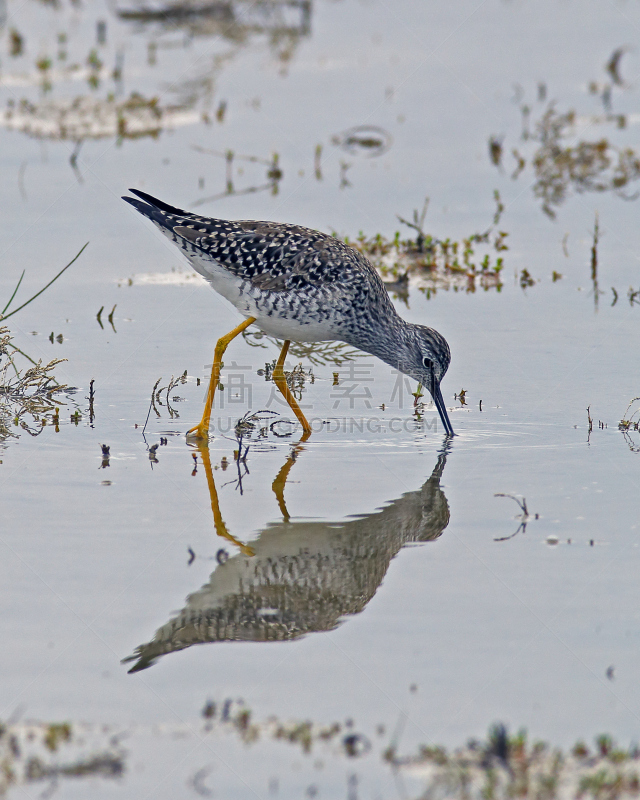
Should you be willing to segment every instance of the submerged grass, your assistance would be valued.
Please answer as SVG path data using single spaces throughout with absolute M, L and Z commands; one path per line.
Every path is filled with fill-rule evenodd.
M 58 382 L 54 375 L 55 366 L 67 359 L 54 359 L 44 366 L 40 359 L 37 363 L 12 344 L 12 337 L 7 327 L 0 327 L 0 444 L 10 438 L 18 438 L 14 428 L 21 428 L 34 436 L 40 433 L 46 424 L 57 424 L 60 401 L 55 396 L 69 391 L 69 387 Z M 33 366 L 24 365 L 24 359 L 28 360 Z
M 618 424 L 618 428 L 622 433 L 628 446 L 632 452 L 640 452 L 640 441 L 637 435 L 640 431 L 640 405 L 633 406 L 640 401 L 640 397 L 635 397 L 630 402 L 622 418 Z
M 516 797 L 551 800 L 591 798 L 595 800 L 619 800 L 637 797 L 640 793 L 639 761 L 640 753 L 636 747 L 625 750 L 617 748 L 611 736 L 596 737 L 596 748 L 592 753 L 583 742 L 578 742 L 570 752 L 566 753 L 543 742 L 529 742 L 526 731 L 522 730 L 510 737 L 504 726 L 498 725 L 491 728 L 487 742 L 470 741 L 466 746 L 451 753 L 440 747 L 420 747 L 416 755 L 403 758 L 398 757 L 394 747 L 387 751 L 386 758 L 397 769 L 423 778 L 427 785 L 420 797 L 433 799 L 456 798 L 463 800 L 505 800 Z
M 15 345 L 9 327 L 0 324 L 0 445 L 10 438 L 18 438 L 14 428 L 21 428 L 33 436 L 40 434 L 47 423 L 58 425 L 60 400 L 54 396 L 70 391 L 70 387 L 58 382 L 54 375 L 55 366 L 67 359 L 54 359 L 45 364 L 41 360 L 35 361 Z M 38 291 L 16 308 L 7 313 L 17 294 L 25 274 L 24 269 L 0 316 L 0 323 L 19 312 L 47 290 L 80 256 L 87 246 L 88 242 L 78 251 L 75 257 Z
M 533 174 L 533 193 L 541 202 L 542 211 L 551 219 L 556 219 L 557 210 L 571 194 L 611 192 L 626 200 L 636 199 L 639 194 L 625 194 L 630 185 L 640 179 L 640 154 L 632 148 L 617 145 L 605 136 L 595 139 L 581 138 L 581 129 L 586 132 L 603 124 L 613 126 L 614 130 L 621 131 L 629 126 L 625 114 L 613 114 L 605 101 L 605 113 L 581 117 L 572 109 L 561 112 L 551 100 L 538 120 L 531 122 L 531 107 L 521 104 L 523 127 L 521 138 L 525 154 L 513 147 L 511 151 L 516 166 L 510 177 L 515 181 L 529 166 Z M 492 163 L 502 170 L 503 143 L 492 137 L 489 142 L 489 156 Z M 597 88 L 591 94 L 598 94 Z
M 79 726 L 64 721 L 63 723 L 0 724 L 0 797 L 4 797 L 11 788 L 48 780 L 55 789 L 60 778 L 84 778 L 89 777 L 120 778 L 124 771 L 124 753 L 111 742 L 105 740 L 104 736 L 93 736 L 96 749 L 87 748 L 86 731 L 80 731 Z M 50 790 L 46 790 L 41 796 L 47 796 Z

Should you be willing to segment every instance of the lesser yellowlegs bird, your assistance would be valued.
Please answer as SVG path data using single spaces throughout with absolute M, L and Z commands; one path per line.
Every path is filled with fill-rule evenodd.
M 151 221 L 182 250 L 195 270 L 207 280 L 215 290 L 231 302 L 246 319 L 217 342 L 205 408 L 201 422 L 188 432 L 188 436 L 207 439 L 215 390 L 218 385 L 223 354 L 230 341 L 253 323 L 268 335 L 285 340 L 272 377 L 308 436 L 312 429 L 288 387 L 283 368 L 290 342 L 343 341 L 380 359 L 416 380 L 428 389 L 439 413 L 446 435 L 454 435 L 439 385 L 450 364 L 450 350 L 444 337 L 432 328 L 407 322 L 398 315 L 378 274 L 363 255 L 334 237 L 296 225 L 261 221 L 229 221 L 203 217 L 171 206 L 143 192 L 130 189 L 139 199 L 122 197 Z

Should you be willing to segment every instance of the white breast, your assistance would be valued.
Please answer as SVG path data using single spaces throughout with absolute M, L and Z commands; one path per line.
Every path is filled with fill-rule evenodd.
M 303 323 L 276 314 L 268 315 L 263 308 L 258 308 L 255 300 L 262 294 L 248 283 L 238 278 L 217 262 L 211 259 L 205 259 L 196 254 L 186 254 L 193 268 L 208 281 L 214 290 L 230 302 L 244 317 L 256 317 L 256 325 L 268 335 L 281 339 L 286 339 L 299 342 L 333 341 L 338 339 L 329 322 L 313 322 Z

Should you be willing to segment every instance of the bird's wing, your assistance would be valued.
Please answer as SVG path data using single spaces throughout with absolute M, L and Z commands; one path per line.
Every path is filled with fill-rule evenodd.
M 275 292 L 293 289 L 305 283 L 317 286 L 357 281 L 371 268 L 363 256 L 334 237 L 299 226 L 269 222 L 245 221 L 233 222 L 212 220 L 203 226 L 200 221 L 174 226 L 173 232 L 190 241 L 199 249 L 231 272 L 248 281 L 261 290 Z
M 264 291 L 277 292 L 300 288 L 306 283 L 318 287 L 346 283 L 354 284 L 373 279 L 375 283 L 379 278 L 367 260 L 359 252 L 332 236 L 296 225 L 263 221 L 229 221 L 202 217 L 168 205 L 139 190 L 130 190 L 145 202 L 127 197 L 123 198 L 169 235 L 189 253 L 197 252 L 213 260 L 234 274 Z

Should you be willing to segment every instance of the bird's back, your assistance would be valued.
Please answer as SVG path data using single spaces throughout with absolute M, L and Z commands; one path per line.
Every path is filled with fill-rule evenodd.
M 224 220 L 205 217 L 172 207 L 137 190 L 131 190 L 146 202 L 127 197 L 123 198 L 154 223 L 191 257 L 196 252 L 204 258 L 217 262 L 234 275 L 260 289 L 271 292 L 298 291 L 306 284 L 314 286 L 339 289 L 348 284 L 352 292 L 365 285 L 386 296 L 386 292 L 378 275 L 364 256 L 335 237 L 294 224 L 246 220 Z

